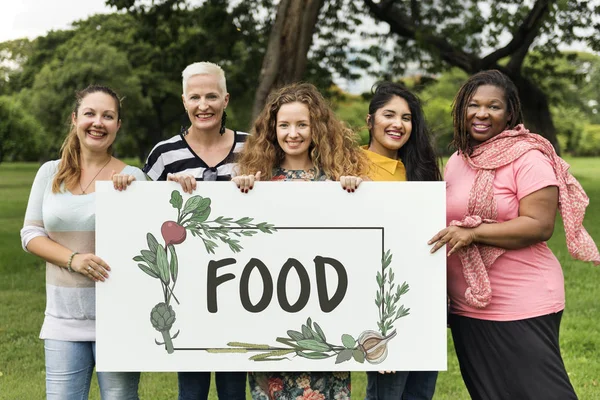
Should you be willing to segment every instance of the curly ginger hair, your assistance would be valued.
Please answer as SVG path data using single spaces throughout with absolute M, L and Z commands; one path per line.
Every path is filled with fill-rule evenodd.
M 239 173 L 247 175 L 261 171 L 263 180 L 271 180 L 273 169 L 282 164 L 286 155 L 278 143 L 276 129 L 277 115 L 282 105 L 298 102 L 304 104 L 308 107 L 310 118 L 311 139 L 312 143 L 309 148 L 309 156 L 318 174 L 323 173 L 328 179 L 337 180 L 342 176 L 347 175 L 358 176 L 365 175 L 368 169 L 368 160 L 357 144 L 354 132 L 339 121 L 323 97 L 313 84 L 306 83 L 295 83 L 283 87 L 271 93 L 265 106 L 257 118 L 252 129 L 238 163 Z

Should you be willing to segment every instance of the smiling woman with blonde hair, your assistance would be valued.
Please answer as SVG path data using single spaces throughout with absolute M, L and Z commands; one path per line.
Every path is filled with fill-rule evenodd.
M 40 336 L 44 340 L 45 358 L 46 395 L 48 399 L 87 399 L 95 363 L 95 283 L 108 279 L 111 268 L 104 260 L 95 254 L 95 208 L 96 204 L 95 183 L 99 180 L 113 180 L 115 188 L 124 188 L 134 179 L 145 180 L 144 174 L 137 168 L 129 166 L 111 155 L 111 149 L 121 125 L 121 104 L 116 92 L 104 86 L 93 85 L 77 93 L 75 105 L 71 117 L 72 127 L 62 146 L 60 159 L 46 162 L 37 172 L 31 191 L 21 234 L 23 248 L 46 261 L 46 310 Z M 102 399 L 137 399 L 139 372 L 97 372 Z

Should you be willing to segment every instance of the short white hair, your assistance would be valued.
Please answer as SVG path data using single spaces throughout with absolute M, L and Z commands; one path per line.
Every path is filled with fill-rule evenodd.
M 227 92 L 225 74 L 223 70 L 219 65 L 209 62 L 197 62 L 189 65 L 183 70 L 182 75 L 183 80 L 182 83 L 183 89 L 183 93 L 185 96 L 187 82 L 192 76 L 204 74 L 211 75 L 215 76 L 217 79 L 217 83 L 219 87 L 225 95 Z

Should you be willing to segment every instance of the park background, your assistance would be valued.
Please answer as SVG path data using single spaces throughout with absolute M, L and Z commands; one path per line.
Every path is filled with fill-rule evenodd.
M 527 128 L 546 136 L 564 156 L 592 200 L 584 224 L 598 243 L 600 236 L 600 113 L 600 2 L 564 0 L 490 1 L 253 0 L 106 0 L 110 13 L 92 15 L 73 22 L 69 28 L 51 31 L 37 37 L 8 40 L 0 43 L 0 399 L 40 399 L 44 397 L 44 370 L 43 343 L 38 338 L 45 304 L 44 263 L 20 249 L 19 233 L 31 184 L 39 163 L 56 157 L 67 130 L 75 91 L 95 82 L 111 86 L 123 96 L 123 124 L 115 144 L 115 155 L 139 167 L 154 144 L 177 133 L 186 120 L 181 101 L 181 70 L 194 61 L 212 61 L 224 67 L 230 99 L 227 127 L 248 131 L 269 90 L 288 82 L 302 80 L 314 83 L 332 104 L 338 116 L 356 130 L 363 144 L 367 139 L 365 124 L 371 83 L 381 79 L 399 81 L 420 95 L 437 153 L 447 158 L 452 134 L 451 105 L 456 91 L 469 75 L 483 69 L 497 68 L 510 75 L 520 91 Z M 563 265 L 567 297 L 561 332 L 562 352 L 569 375 L 581 399 L 600 399 L 600 331 L 598 330 L 600 269 L 569 258 L 560 221 L 549 244 Z M 468 399 L 449 337 L 448 342 L 448 371 L 440 374 L 435 399 Z M 176 398 L 176 374 L 143 373 L 139 392 L 143 399 Z M 364 398 L 366 379 L 364 373 L 354 373 L 352 398 Z M 90 398 L 100 398 L 94 383 Z

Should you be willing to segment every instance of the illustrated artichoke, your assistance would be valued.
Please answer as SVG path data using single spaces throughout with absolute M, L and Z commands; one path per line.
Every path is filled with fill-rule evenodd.
M 161 302 L 154 307 L 151 312 L 151 322 L 154 328 L 162 334 L 164 341 L 163 343 L 156 341 L 157 344 L 162 345 L 166 345 L 167 352 L 170 354 L 174 352 L 172 341 L 177 335 L 170 337 L 170 330 L 176 319 L 176 315 L 171 305 Z

